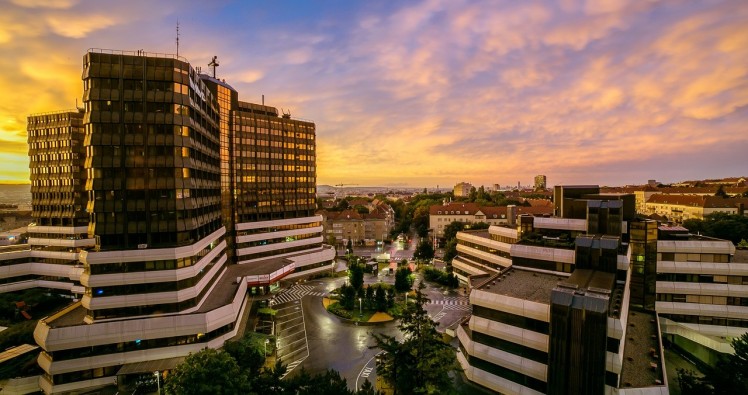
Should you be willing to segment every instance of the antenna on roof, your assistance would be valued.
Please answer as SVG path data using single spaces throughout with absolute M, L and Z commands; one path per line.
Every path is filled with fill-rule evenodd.
M 177 18 L 176 29 L 176 55 L 179 56 L 179 22 Z
M 216 78 L 216 67 L 220 66 L 217 60 L 217 56 L 213 56 L 212 60 L 211 61 L 208 65 L 210 67 L 212 67 L 213 74 L 213 78 Z

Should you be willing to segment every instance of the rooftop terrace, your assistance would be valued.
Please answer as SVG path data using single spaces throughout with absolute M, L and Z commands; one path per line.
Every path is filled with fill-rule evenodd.
M 566 280 L 564 276 L 533 271 L 512 267 L 503 272 L 501 276 L 495 278 L 482 285 L 479 289 L 483 291 L 546 304 L 550 304 L 551 292 L 558 282 Z
M 662 358 L 661 360 L 662 350 L 660 346 L 657 318 L 654 313 L 636 311 L 630 308 L 629 310 L 624 348 L 624 356 L 620 382 L 620 388 L 637 388 L 664 385 Z

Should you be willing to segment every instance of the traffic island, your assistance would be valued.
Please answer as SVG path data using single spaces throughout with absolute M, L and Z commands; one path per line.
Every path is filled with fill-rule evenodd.
M 340 305 L 338 301 L 328 298 L 323 298 L 322 303 L 326 310 L 330 313 L 334 315 L 343 322 L 352 323 L 359 325 L 374 325 L 393 321 L 396 318 L 385 312 L 380 312 L 369 310 L 360 310 L 356 309 L 350 310 L 345 309 Z

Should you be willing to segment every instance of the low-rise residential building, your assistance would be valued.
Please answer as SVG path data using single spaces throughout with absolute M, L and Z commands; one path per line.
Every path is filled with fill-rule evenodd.
M 535 215 L 551 215 L 553 212 L 553 207 L 546 204 L 540 204 L 533 206 L 480 206 L 475 203 L 450 202 L 442 205 L 434 205 L 429 207 L 429 228 L 433 230 L 435 238 L 443 238 L 444 234 L 444 228 L 453 222 L 461 222 L 467 224 L 473 224 L 482 222 L 491 225 L 498 225 L 510 223 L 514 223 L 518 215 L 526 214 Z
M 376 205 L 370 213 L 361 213 L 352 209 L 348 209 L 340 212 L 323 210 L 318 212 L 324 219 L 324 232 L 327 242 L 333 245 L 341 246 L 347 244 L 348 240 L 352 241 L 353 245 L 363 245 L 372 246 L 387 240 L 391 231 L 394 227 L 394 214 L 387 204 L 386 208 L 381 205 Z
M 724 198 L 716 196 L 686 195 L 655 194 L 650 196 L 646 203 L 646 211 L 644 214 L 655 214 L 666 217 L 671 221 L 677 223 L 681 223 L 688 219 L 702 219 L 709 214 L 718 213 L 736 214 L 743 215 L 747 214 L 746 209 L 748 205 L 748 198 Z

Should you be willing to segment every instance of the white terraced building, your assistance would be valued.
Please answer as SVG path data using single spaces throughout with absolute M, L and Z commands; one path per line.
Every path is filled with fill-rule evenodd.
M 736 250 L 732 242 L 689 234 L 685 229 L 661 228 L 661 239 L 657 243 L 658 264 L 657 269 L 657 293 L 656 310 L 660 315 L 664 339 L 688 353 L 695 359 L 713 367 L 720 354 L 735 353 L 729 341 L 748 332 L 748 251 Z
M 733 353 L 730 340 L 748 331 L 748 253 L 735 249 L 731 242 L 689 234 L 685 228 L 657 227 L 656 222 L 631 219 L 622 222 L 622 241 L 614 258 L 611 249 L 610 262 L 615 262 L 614 284 L 605 281 L 598 271 L 587 279 L 580 275 L 580 259 L 589 259 L 584 250 L 593 236 L 585 234 L 590 220 L 574 218 L 520 217 L 518 227 L 492 226 L 486 231 L 458 232 L 458 255 L 452 262 L 455 274 L 469 286 L 473 316 L 456 330 L 461 348 L 458 358 L 469 380 L 500 393 L 557 393 L 558 379 L 551 370 L 553 366 L 567 366 L 569 362 L 551 354 L 563 341 L 552 342 L 554 307 L 563 301 L 564 289 L 583 291 L 584 297 L 593 300 L 608 299 L 607 340 L 595 346 L 605 352 L 605 371 L 597 374 L 606 381 L 601 393 L 659 394 L 667 392 L 662 356 L 662 343 L 676 347 L 707 365 L 713 365 L 720 354 Z M 594 348 L 584 340 L 574 348 L 590 348 L 586 355 L 595 355 Z M 601 245 L 610 242 L 611 238 L 604 236 L 598 239 Z M 542 238 L 527 237 L 537 233 L 545 234 Z M 555 321 L 564 322 L 562 314 Z

